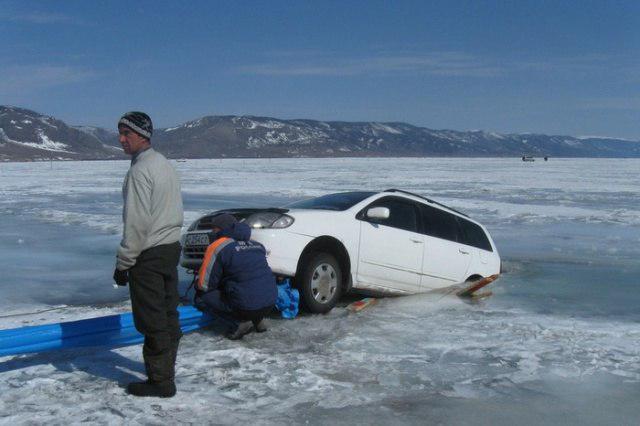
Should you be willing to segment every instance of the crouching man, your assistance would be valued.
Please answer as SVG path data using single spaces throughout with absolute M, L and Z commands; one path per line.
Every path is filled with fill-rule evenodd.
M 228 337 L 233 340 L 241 339 L 244 335 L 254 330 L 258 332 L 266 331 L 263 318 L 269 314 L 274 307 L 277 296 L 277 288 L 274 276 L 267 263 L 265 247 L 259 243 L 250 240 L 251 229 L 247 224 L 238 222 L 232 215 L 223 214 L 214 218 L 212 222 L 213 231 L 210 235 L 210 244 L 207 249 L 199 273 L 194 304 L 200 310 L 210 312 L 230 322 L 234 325 L 229 332 Z

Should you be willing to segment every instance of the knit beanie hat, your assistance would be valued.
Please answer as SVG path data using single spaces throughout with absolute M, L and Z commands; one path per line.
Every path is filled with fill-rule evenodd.
M 223 230 L 229 227 L 238 221 L 236 219 L 233 215 L 227 213 L 223 213 L 219 215 L 212 218 L 211 225 L 213 227 L 217 227 Z
M 124 114 L 119 120 L 118 125 L 124 125 L 128 127 L 141 136 L 147 139 L 151 139 L 153 131 L 153 127 L 152 122 L 149 116 L 143 112 L 136 111 L 132 111 Z

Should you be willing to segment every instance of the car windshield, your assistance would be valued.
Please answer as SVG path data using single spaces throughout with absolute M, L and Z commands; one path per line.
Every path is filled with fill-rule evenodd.
M 330 194 L 310 199 L 295 202 L 284 207 L 291 209 L 316 209 L 327 210 L 344 211 L 363 200 L 377 193 L 375 192 L 347 192 L 343 193 Z

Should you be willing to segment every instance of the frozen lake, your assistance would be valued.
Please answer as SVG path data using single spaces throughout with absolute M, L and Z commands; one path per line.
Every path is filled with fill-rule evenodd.
M 386 299 L 361 313 L 349 315 L 339 308 L 324 316 L 303 316 L 291 321 L 271 319 L 269 333 L 248 335 L 242 342 L 226 341 L 216 327 L 183 337 L 177 368 L 178 395 L 170 400 L 138 399 L 125 395 L 123 385 L 143 373 L 140 346 L 106 350 L 83 350 L 0 358 L 0 424 L 81 422 L 147 424 L 257 422 L 261 424 L 635 424 L 640 416 L 640 213 L 640 160 L 606 159 L 554 159 L 525 164 L 518 159 L 393 159 L 190 160 L 174 163 L 182 178 L 186 225 L 203 213 L 226 207 L 278 206 L 306 197 L 341 191 L 398 188 L 422 194 L 467 213 L 487 226 L 499 249 L 507 272 L 491 286 L 495 296 L 473 305 L 454 298 L 426 295 Z M 0 329 L 101 315 L 128 310 L 128 289 L 112 289 L 111 280 L 121 229 L 121 185 L 129 162 L 0 163 L 0 263 L 3 275 L 0 290 Z M 185 290 L 191 277 L 183 273 L 180 286 Z M 15 315 L 38 311 L 37 315 Z

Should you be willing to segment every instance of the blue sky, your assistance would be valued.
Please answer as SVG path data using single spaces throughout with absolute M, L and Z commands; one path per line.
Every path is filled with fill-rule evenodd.
M 400 121 L 436 129 L 481 129 L 486 131 L 609 136 L 640 140 L 640 2 L 634 1 L 313 1 L 0 1 L 0 105 L 18 105 L 60 118 L 69 123 L 112 127 L 123 111 L 137 109 L 150 113 L 157 127 L 166 127 L 207 115 L 247 114 L 283 118 L 354 121 Z

